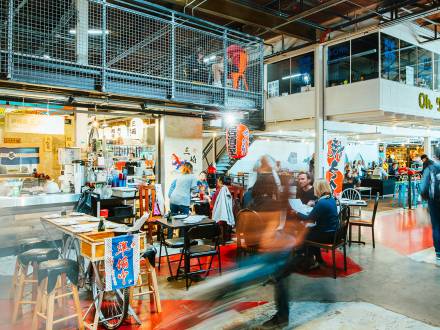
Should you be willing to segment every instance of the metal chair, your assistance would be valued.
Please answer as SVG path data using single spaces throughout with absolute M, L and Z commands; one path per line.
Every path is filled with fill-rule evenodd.
M 185 264 L 184 271 L 184 275 L 186 283 L 186 290 L 190 287 L 191 275 L 193 275 L 205 273 L 205 277 L 208 276 L 210 271 L 218 269 L 221 275 L 221 266 L 220 243 L 219 245 L 220 237 L 220 230 L 217 224 L 213 224 L 201 225 L 190 228 L 187 233 L 188 240 L 201 240 L 213 242 L 213 245 L 204 244 L 200 245 L 191 246 L 187 249 L 184 250 L 180 259 L 178 269 L 180 268 L 183 257 L 187 258 L 189 264 Z M 198 260 L 199 270 L 191 271 L 190 261 L 196 257 Z M 200 260 L 203 257 L 211 257 L 207 268 L 203 269 Z M 213 260 L 216 255 L 218 259 L 218 268 L 211 268 Z
M 373 218 L 365 220 L 361 219 L 357 219 L 351 220 L 350 218 L 349 225 L 349 244 L 350 246 L 352 242 L 354 243 L 365 244 L 365 242 L 361 241 L 361 227 L 368 227 L 372 229 L 372 238 L 373 248 L 375 248 L 375 241 L 374 228 L 375 220 L 377 212 L 378 204 L 380 196 L 378 192 L 375 199 L 375 200 L 372 217 Z M 358 226 L 358 239 L 357 241 L 353 241 L 351 240 L 352 234 L 352 226 Z
M 341 198 L 343 198 L 351 200 L 362 200 L 360 192 L 352 188 L 347 188 L 349 189 L 345 189 L 342 193 Z M 350 216 L 353 217 L 361 217 L 361 207 L 353 207 L 351 208 L 350 209 L 351 213 Z M 357 211 L 358 214 L 354 214 L 355 209 L 359 210 Z

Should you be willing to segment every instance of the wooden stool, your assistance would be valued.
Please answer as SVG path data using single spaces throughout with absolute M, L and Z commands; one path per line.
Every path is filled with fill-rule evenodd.
M 156 273 L 154 268 L 156 252 L 155 248 L 151 246 L 142 256 L 145 260 L 145 267 L 141 267 L 141 270 L 139 275 L 138 284 L 133 287 L 130 291 L 130 300 L 133 304 L 133 298 L 142 296 L 148 294 L 150 295 L 150 301 L 154 301 L 156 312 L 161 313 L 161 304 L 157 281 Z M 138 289 L 137 293 L 133 292 Z
M 49 243 L 48 241 L 35 238 L 31 238 L 27 239 L 19 240 L 15 253 L 17 256 L 22 253 L 35 248 L 49 248 Z M 15 294 L 17 287 L 18 279 L 21 269 L 20 264 L 17 257 L 16 260 L 14 274 L 12 278 L 11 290 L 9 295 L 11 300 L 15 299 Z
M 78 329 L 84 329 L 83 319 L 79 299 L 77 286 L 78 282 L 79 267 L 77 262 L 69 259 L 60 259 L 42 262 L 39 267 L 38 274 L 38 279 L 39 285 L 38 290 L 37 301 L 33 316 L 32 325 L 32 330 L 38 329 L 39 323 L 39 318 L 45 319 L 46 323 L 46 330 L 51 330 L 55 324 L 66 321 L 76 317 L 78 324 Z M 75 312 L 66 316 L 62 317 L 58 319 L 54 319 L 54 304 L 56 300 L 63 300 L 63 306 L 67 306 L 66 299 L 68 296 L 72 296 Z M 70 292 L 65 291 L 67 285 L 66 276 L 70 282 Z M 61 290 L 61 294 L 57 294 L 57 289 Z
M 36 304 L 37 288 L 37 273 L 39 268 L 39 264 L 45 261 L 50 260 L 57 259 L 59 255 L 58 249 L 51 249 L 47 248 L 45 249 L 41 248 L 39 249 L 31 249 L 18 255 L 17 259 L 19 266 L 18 266 L 14 299 L 12 318 L 12 325 L 16 322 L 18 316 L 22 311 L 22 306 L 27 304 L 34 305 Z M 25 294 L 25 289 L 28 284 L 32 284 L 32 289 L 30 293 Z M 29 294 L 33 297 L 29 300 L 24 300 Z M 28 274 L 30 264 L 32 267 L 32 273 Z

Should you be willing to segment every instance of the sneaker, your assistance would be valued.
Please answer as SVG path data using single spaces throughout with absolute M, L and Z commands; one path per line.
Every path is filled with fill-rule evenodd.
M 287 326 L 289 322 L 288 323 L 288 319 L 280 318 L 278 314 L 275 314 L 272 318 L 262 324 L 261 329 L 281 329 Z

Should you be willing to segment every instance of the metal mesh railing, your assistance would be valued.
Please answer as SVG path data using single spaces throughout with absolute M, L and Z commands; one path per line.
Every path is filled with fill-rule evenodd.
M 141 0 L 137 0 L 129 4 L 119 0 L 114 0 L 110 3 L 100 0 L 0 0 L 0 69 L 3 76 L 15 81 L 101 91 L 119 94 L 229 108 L 262 109 L 263 51 L 261 40 L 211 23 L 177 13 Z

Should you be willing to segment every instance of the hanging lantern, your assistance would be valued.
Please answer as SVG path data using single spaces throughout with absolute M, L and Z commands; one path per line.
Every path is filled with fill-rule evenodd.
M 240 159 L 246 156 L 248 152 L 249 146 L 249 130 L 244 124 L 239 124 L 234 126 L 228 127 L 226 131 L 226 135 L 227 151 L 230 158 L 236 159 Z

